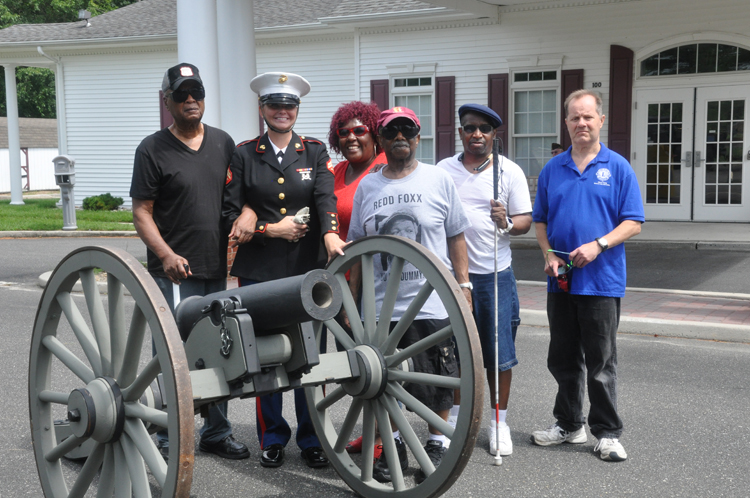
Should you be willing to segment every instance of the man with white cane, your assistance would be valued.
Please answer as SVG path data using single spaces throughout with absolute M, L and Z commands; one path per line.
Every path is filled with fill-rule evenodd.
M 520 323 L 518 298 L 515 279 L 511 266 L 510 236 L 526 234 L 532 225 L 531 204 L 527 181 L 523 172 L 517 164 L 499 155 L 493 148 L 496 130 L 502 123 L 498 114 L 488 107 L 478 104 L 465 104 L 459 108 L 460 126 L 458 130 L 465 152 L 441 161 L 438 165 L 450 174 L 455 183 L 464 208 L 473 225 L 464 232 L 468 248 L 470 283 L 461 285 L 472 288 L 473 310 L 479 333 L 490 392 L 491 406 L 494 411 L 488 430 L 490 452 L 497 457 L 495 463 L 499 465 L 502 457 L 512 454 L 512 440 L 506 419 L 513 368 L 517 363 L 514 344 L 517 328 Z M 461 398 L 457 393 L 449 422 L 457 416 Z

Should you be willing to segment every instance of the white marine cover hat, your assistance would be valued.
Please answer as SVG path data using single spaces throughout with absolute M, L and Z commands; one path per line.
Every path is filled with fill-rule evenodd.
M 257 76 L 251 81 L 250 86 L 253 91 L 258 94 L 261 104 L 270 103 L 277 103 L 300 104 L 300 98 L 306 95 L 310 92 L 311 87 L 308 81 L 304 78 L 296 74 L 279 72 L 269 72 Z

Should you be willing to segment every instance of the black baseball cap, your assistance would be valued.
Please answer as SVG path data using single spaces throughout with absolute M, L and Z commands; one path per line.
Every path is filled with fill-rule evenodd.
M 188 63 L 181 63 L 168 69 L 165 73 L 162 83 L 162 91 L 166 92 L 169 90 L 177 90 L 184 81 L 195 81 L 203 87 L 203 84 L 197 67 Z

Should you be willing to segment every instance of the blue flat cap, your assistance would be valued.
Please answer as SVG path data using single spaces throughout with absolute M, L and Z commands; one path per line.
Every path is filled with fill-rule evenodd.
M 459 109 L 459 118 L 462 118 L 465 114 L 470 112 L 481 115 L 487 118 L 492 126 L 496 128 L 502 125 L 502 121 L 499 115 L 489 107 L 478 104 L 470 103 L 462 105 Z

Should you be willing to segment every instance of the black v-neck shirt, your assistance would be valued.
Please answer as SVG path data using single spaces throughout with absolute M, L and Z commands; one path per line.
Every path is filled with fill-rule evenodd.
M 225 131 L 204 124 L 203 142 L 197 151 L 191 149 L 165 128 L 145 138 L 136 150 L 130 194 L 133 199 L 154 200 L 153 217 L 162 237 L 174 252 L 188 260 L 194 278 L 209 279 L 226 277 L 227 238 L 221 227 L 221 215 L 223 191 L 227 175 L 227 169 L 234 151 L 234 141 Z M 147 250 L 148 269 L 154 276 L 165 277 L 161 261 L 152 251 Z

